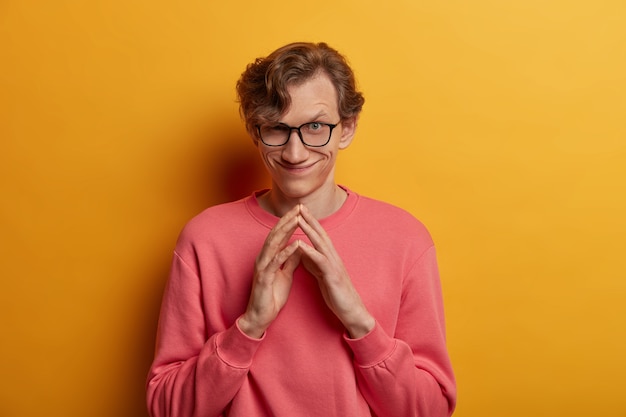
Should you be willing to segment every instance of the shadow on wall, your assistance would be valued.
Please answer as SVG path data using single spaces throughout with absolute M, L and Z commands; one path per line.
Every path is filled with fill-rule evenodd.
M 268 187 L 269 178 L 260 159 L 256 148 L 249 138 L 244 135 L 233 135 L 234 127 L 224 126 L 222 131 L 227 133 L 215 135 L 215 129 L 212 129 L 212 137 L 219 140 L 212 140 L 209 135 L 203 134 L 197 143 L 202 143 L 203 149 L 194 149 L 188 165 L 189 173 L 182 173 L 180 177 L 192 179 L 187 183 L 195 185 L 183 191 L 188 195 L 183 195 L 180 204 L 184 204 L 183 211 L 195 214 L 206 207 L 239 199 L 250 195 L 253 191 Z M 145 388 L 146 377 L 153 357 L 157 323 L 162 295 L 169 271 L 173 242 L 169 242 L 167 246 L 155 256 L 156 262 L 152 262 L 144 269 L 147 274 L 150 285 L 141 295 L 143 299 L 139 300 L 142 310 L 138 319 L 134 351 L 136 355 L 134 363 L 137 365 L 129 376 L 136 382 L 132 385 L 138 389 L 126 394 L 126 403 L 118 416 L 135 417 L 148 416 L 145 401 Z
M 268 187 L 270 180 L 254 143 L 241 128 L 241 121 L 233 120 L 229 123 L 224 123 L 218 131 L 213 127 L 204 132 L 199 133 L 194 143 L 200 144 L 200 148 L 190 149 L 182 165 L 188 171 L 181 176 L 188 178 L 187 184 L 193 184 L 193 188 L 189 188 L 185 190 L 187 194 L 180 197 L 189 201 L 190 213 L 195 214 L 207 207 L 240 199 L 249 195 L 254 191 Z
M 270 180 L 258 153 L 254 145 L 249 138 L 233 138 L 222 143 L 226 144 L 237 144 L 237 146 L 227 145 L 219 151 L 220 159 L 217 160 L 216 166 L 210 169 L 209 176 L 215 180 L 212 189 L 221 202 L 233 201 L 250 195 L 253 191 L 268 187 Z

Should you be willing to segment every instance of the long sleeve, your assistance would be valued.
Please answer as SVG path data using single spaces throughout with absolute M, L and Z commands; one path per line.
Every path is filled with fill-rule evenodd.
M 450 416 L 454 410 L 456 398 L 456 388 L 453 374 L 445 344 L 445 327 L 440 284 L 434 247 L 432 247 L 423 254 L 405 277 L 401 303 L 395 333 L 390 336 L 378 322 L 371 332 L 362 338 L 356 340 L 346 339 L 354 354 L 354 364 L 359 388 L 370 406 L 378 417 L 404 416 L 439 417 Z
M 220 416 L 239 389 L 245 379 L 251 365 L 253 357 L 261 341 L 247 337 L 235 324 L 223 331 L 211 335 L 208 340 L 201 295 L 201 281 L 192 269 L 175 253 L 169 280 L 164 295 L 159 323 L 155 358 L 148 376 L 147 389 L 148 409 L 152 417 L 165 417 Z

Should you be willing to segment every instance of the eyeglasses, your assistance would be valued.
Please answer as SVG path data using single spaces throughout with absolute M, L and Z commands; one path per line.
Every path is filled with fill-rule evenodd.
M 290 139 L 292 130 L 296 130 L 301 141 L 305 145 L 311 147 L 321 147 L 326 145 L 330 140 L 333 130 L 340 122 L 333 124 L 318 122 L 310 122 L 303 124 L 298 127 L 292 127 L 282 123 L 271 125 L 267 125 L 257 126 L 258 133 L 261 140 L 266 146 L 277 147 L 286 145 Z

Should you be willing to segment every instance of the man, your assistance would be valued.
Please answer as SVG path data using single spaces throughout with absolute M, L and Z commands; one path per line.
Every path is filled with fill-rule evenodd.
M 359 195 L 335 183 L 334 174 L 337 153 L 351 145 L 364 99 L 355 87 L 354 75 L 343 57 L 325 44 L 296 43 L 285 46 L 248 66 L 237 85 L 242 116 L 273 182 L 271 188 L 235 202 L 211 207 L 190 221 L 179 237 L 162 307 L 155 358 L 147 381 L 148 404 L 152 417 L 181 416 L 379 416 L 450 416 L 455 406 L 455 381 L 446 349 L 441 291 L 433 243 L 425 227 L 404 210 Z

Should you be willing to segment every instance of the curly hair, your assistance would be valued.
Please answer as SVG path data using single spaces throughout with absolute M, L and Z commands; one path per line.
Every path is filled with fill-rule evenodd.
M 266 123 L 276 122 L 288 109 L 291 103 L 288 87 L 301 84 L 321 73 L 326 73 L 337 90 L 339 116 L 343 120 L 358 116 L 364 103 L 364 97 L 356 88 L 355 76 L 345 57 L 325 43 L 313 43 L 299 42 L 285 45 L 264 58 L 258 58 L 245 69 L 236 85 L 241 117 L 245 122 L 247 131 L 256 138 L 256 126 Z

